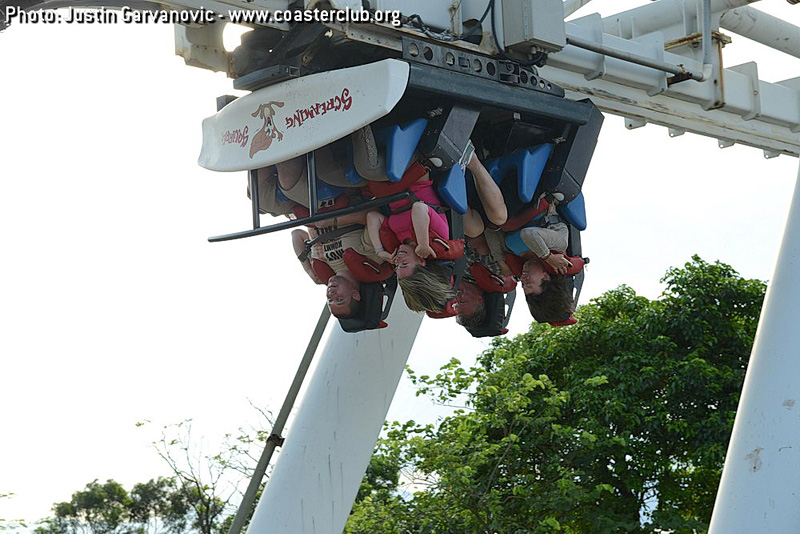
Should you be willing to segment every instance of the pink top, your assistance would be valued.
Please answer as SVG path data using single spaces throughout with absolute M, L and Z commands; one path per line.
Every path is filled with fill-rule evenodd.
M 441 206 L 441 202 L 433 188 L 433 181 L 417 181 L 408 189 L 416 195 L 418 200 L 428 204 L 428 211 L 430 218 L 429 232 L 433 232 L 445 239 L 449 239 L 449 228 L 446 217 L 443 213 L 438 213 L 432 206 Z M 390 215 L 385 222 L 401 243 L 407 240 L 416 241 L 413 228 L 411 209 L 400 213 Z M 413 200 L 407 199 L 391 203 L 389 206 L 392 211 L 410 205 Z

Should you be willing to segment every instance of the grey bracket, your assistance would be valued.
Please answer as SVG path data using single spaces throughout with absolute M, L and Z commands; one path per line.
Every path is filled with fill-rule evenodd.
M 800 93 L 800 77 L 795 77 L 797 78 L 788 79 L 777 83 L 776 85 L 781 85 L 794 90 Z M 795 133 L 800 132 L 800 121 L 790 127 L 791 131 Z
M 591 39 L 598 44 L 603 44 L 603 21 L 599 14 L 595 13 L 590 15 L 573 20 L 575 24 L 589 29 L 591 33 Z M 583 76 L 588 80 L 592 80 L 603 77 L 606 73 L 606 59 L 604 55 L 600 54 L 595 54 L 596 64 L 594 71 L 587 73 Z
M 761 116 L 761 101 L 757 63 L 753 62 L 749 62 L 740 65 L 729 67 L 729 70 L 745 75 L 748 79 L 750 84 L 751 100 L 751 111 L 743 115 L 744 120 L 751 120 Z
M 653 50 L 653 59 L 660 62 L 666 63 L 664 52 L 665 50 L 663 36 L 659 31 L 651 34 L 633 39 L 636 42 L 649 47 Z M 658 81 L 656 85 L 652 85 L 647 88 L 647 94 L 652 97 L 665 92 L 668 86 L 666 72 L 660 72 L 657 79 Z

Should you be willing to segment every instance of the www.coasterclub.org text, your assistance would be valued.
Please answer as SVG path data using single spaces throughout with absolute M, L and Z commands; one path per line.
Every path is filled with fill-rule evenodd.
M 5 23 L 34 24 L 92 24 L 135 23 L 206 24 L 222 21 L 244 24 L 289 23 L 308 23 L 312 22 L 335 23 L 385 23 L 397 27 L 401 26 L 401 14 L 399 10 L 383 11 L 353 10 L 349 9 L 339 10 L 232 10 L 224 15 L 206 9 L 172 10 L 135 10 L 125 5 L 120 10 L 105 8 L 81 9 L 72 8 L 60 9 L 44 9 L 25 11 L 16 6 L 5 6 Z

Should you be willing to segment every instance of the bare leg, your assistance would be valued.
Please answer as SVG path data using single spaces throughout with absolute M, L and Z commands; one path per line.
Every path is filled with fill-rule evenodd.
M 473 155 L 467 166 L 473 176 L 477 192 L 480 198 L 489 221 L 498 226 L 502 225 L 507 221 L 508 215 L 507 210 L 502 193 L 500 189 L 476 155 Z
M 470 208 L 463 217 L 463 227 L 465 235 L 470 238 L 476 238 L 484 233 L 485 227 L 483 220 L 478 212 L 474 208 Z

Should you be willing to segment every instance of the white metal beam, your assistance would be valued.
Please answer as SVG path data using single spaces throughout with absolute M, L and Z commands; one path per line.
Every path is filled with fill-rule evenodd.
M 701 3 L 694 0 L 659 0 L 613 15 L 603 18 L 603 31 L 611 35 L 631 39 L 655 32 L 662 32 L 666 41 L 701 31 Z M 726 11 L 753 3 L 760 0 L 711 0 L 711 12 L 718 17 Z
M 727 454 L 708 534 L 800 533 L 800 330 L 796 325 L 800 309 L 800 239 L 800 173 L 798 179 L 773 277 L 769 284 Z
M 387 320 L 388 328 L 352 334 L 344 333 L 336 323 L 319 360 L 304 397 L 303 403 L 290 427 L 285 443 L 248 528 L 248 534 L 340 534 L 343 530 L 360 485 L 423 317 L 409 311 L 401 298 L 396 298 Z
M 571 98 L 588 96 L 604 111 L 642 119 L 662 125 L 761 148 L 774 153 L 800 156 L 800 91 L 794 82 L 768 83 L 760 80 L 754 64 L 724 69 L 717 84 L 712 78 L 702 82 L 690 80 L 667 86 L 667 75 L 663 72 L 567 45 L 561 52 L 550 54 L 547 66 L 540 70 L 543 76 L 572 92 Z M 661 33 L 656 32 L 633 39 L 625 39 L 604 33 L 605 21 L 598 15 L 591 15 L 566 23 L 568 37 L 577 36 L 628 53 L 675 65 L 682 64 L 691 72 L 703 71 L 702 58 L 693 59 L 665 50 Z M 714 92 L 721 86 L 721 98 Z
M 565 18 L 573 14 L 579 9 L 589 3 L 592 0 L 564 0 L 564 16 Z
M 590 85 L 582 76 L 569 73 L 565 71 L 560 74 L 557 82 L 567 89 L 567 96 L 573 99 L 590 98 L 602 111 L 632 119 L 640 126 L 650 123 L 667 127 L 676 132 L 689 132 L 718 139 L 722 148 L 737 143 L 785 155 L 800 156 L 800 140 L 797 135 L 784 128 L 774 128 L 769 125 L 755 121 L 747 121 L 742 118 L 716 110 L 703 112 L 698 106 L 678 100 L 671 100 L 663 96 L 649 97 L 642 91 L 631 89 L 621 91 L 612 83 L 606 83 L 601 80 L 594 80 Z

